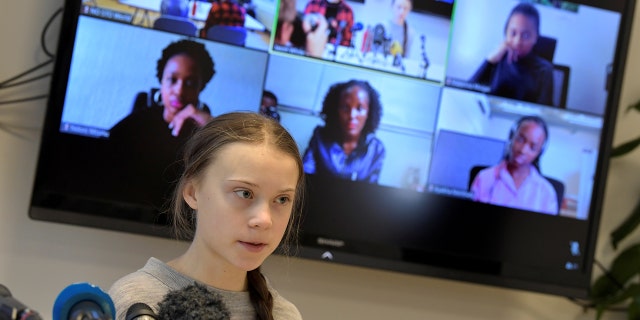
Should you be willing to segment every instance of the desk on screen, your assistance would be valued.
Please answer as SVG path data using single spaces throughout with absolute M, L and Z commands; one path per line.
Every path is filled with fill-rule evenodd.
M 364 54 L 356 48 L 343 46 L 338 46 L 334 53 L 334 44 L 327 44 L 323 57 L 323 59 L 353 65 L 405 75 L 418 78 L 436 81 L 443 81 L 444 77 L 444 66 L 437 64 L 430 64 L 425 68 L 424 61 L 417 59 L 402 59 L 400 64 L 394 64 L 394 57 L 388 54 L 386 56 L 380 52 L 368 52 Z

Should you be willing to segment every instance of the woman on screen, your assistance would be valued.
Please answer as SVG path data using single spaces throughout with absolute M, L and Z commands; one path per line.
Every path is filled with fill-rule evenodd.
M 415 35 L 415 30 L 411 28 L 407 21 L 407 17 L 413 7 L 413 0 L 392 0 L 391 5 L 392 18 L 386 23 L 386 33 L 390 38 L 390 50 L 394 55 L 398 54 L 403 58 L 407 58 L 409 57 Z
M 179 179 L 170 210 L 175 231 L 179 239 L 191 240 L 190 245 L 183 254 L 167 262 L 151 257 L 143 268 L 119 279 L 110 287 L 109 294 L 114 302 L 118 320 L 123 318 L 134 303 L 145 303 L 162 319 L 223 319 L 206 313 L 212 310 L 225 314 L 224 319 L 302 319 L 299 310 L 275 290 L 261 272 L 260 265 L 280 246 L 286 254 L 298 230 L 304 179 L 299 149 L 292 136 L 274 120 L 254 112 L 222 114 L 196 132 L 186 144 L 183 159 L 184 170 Z M 210 293 L 208 302 L 187 301 L 185 310 L 171 310 L 165 294 L 178 292 L 195 284 L 203 285 Z M 222 306 L 218 308 L 197 305 L 215 302 L 214 295 L 219 296 Z
M 328 24 L 329 30 L 329 36 L 328 41 L 336 45 L 350 46 L 353 34 L 354 19 L 354 12 L 350 5 L 344 0 L 309 0 L 303 11 L 305 15 L 316 13 L 324 16 Z
M 499 205 L 550 214 L 557 215 L 559 206 L 555 189 L 552 185 L 539 171 L 539 160 L 548 142 L 548 129 L 544 120 L 536 116 L 526 116 L 519 119 L 510 131 L 504 159 L 498 164 L 480 171 L 472 182 L 471 190 L 474 200 Z
M 471 78 L 470 82 L 483 84 L 490 87 L 489 93 L 504 97 L 548 105 L 552 105 L 553 91 L 553 67 L 550 62 L 536 54 L 533 49 L 539 37 L 540 21 L 539 13 L 533 5 L 526 3 L 521 3 L 513 8 L 507 20 L 504 30 L 504 40 L 487 58 Z
M 190 134 L 189 130 L 183 130 L 184 126 L 190 123 L 196 126 L 201 126 L 207 123 L 211 118 L 210 111 L 207 105 L 200 102 L 199 95 L 214 75 L 214 62 L 203 44 L 189 40 L 181 40 L 170 44 L 162 51 L 162 55 L 156 64 L 156 76 L 160 85 L 160 90 L 153 89 L 149 92 L 140 92 L 135 99 L 131 114 L 115 125 L 110 131 L 110 137 L 114 138 L 123 130 L 132 129 L 138 131 L 142 126 L 146 131 L 153 125 L 162 126 L 163 135 L 159 132 L 156 137 L 160 137 L 170 135 L 178 138 L 181 134 Z
M 213 60 L 203 44 L 190 40 L 181 40 L 169 44 L 163 51 L 156 65 L 156 76 L 160 85 L 159 89 L 152 88 L 149 92 L 141 92 L 136 96 L 131 113 L 111 128 L 109 134 L 109 140 L 112 150 L 109 155 L 114 169 L 126 182 L 124 187 L 155 204 L 161 204 L 163 198 L 170 189 L 166 183 L 175 180 L 176 172 L 168 168 L 176 162 L 176 155 L 196 128 L 204 125 L 212 119 L 208 106 L 200 101 L 199 95 L 215 73 Z
M 234 27 L 244 27 L 246 17 L 246 9 L 234 0 L 219 0 L 215 1 L 212 1 L 210 10 L 204 25 L 200 31 L 200 37 L 205 38 L 207 37 L 207 33 L 210 28 L 218 25 Z
M 189 13 L 189 0 L 162 0 L 161 2 L 160 11 L 161 15 L 167 15 L 172 16 L 183 17 L 187 18 Z
M 381 141 L 374 135 L 382 115 L 382 107 L 378 93 L 368 82 L 360 80 L 351 80 L 347 82 L 338 83 L 331 86 L 323 101 L 323 108 L 321 113 L 325 121 L 325 125 L 314 129 L 313 135 L 304 154 L 303 160 L 305 172 L 311 174 L 328 175 L 350 180 L 377 183 L 385 155 L 385 148 Z
M 318 58 L 323 56 L 328 39 L 329 26 L 324 16 L 314 13 L 304 16 L 298 14 L 296 6 L 296 0 L 281 0 L 274 39 L 274 49 L 296 54 L 307 55 Z

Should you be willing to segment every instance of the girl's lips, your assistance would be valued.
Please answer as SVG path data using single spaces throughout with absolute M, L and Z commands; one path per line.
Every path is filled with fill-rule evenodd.
M 173 101 L 169 103 L 172 108 L 181 109 L 183 105 L 184 104 L 178 101 Z
M 254 243 L 239 241 L 240 245 L 244 247 L 246 249 L 251 252 L 257 252 L 255 253 L 262 251 L 267 245 L 263 243 Z

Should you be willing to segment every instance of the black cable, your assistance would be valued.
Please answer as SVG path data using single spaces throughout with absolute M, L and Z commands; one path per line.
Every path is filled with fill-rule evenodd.
M 60 7 L 60 8 L 56 10 L 52 16 L 49 19 L 45 25 L 41 34 L 41 46 L 46 55 L 52 58 L 56 55 L 52 53 L 47 49 L 46 44 L 45 37 L 48 30 L 54 19 L 60 14 L 64 11 L 64 7 Z
M 589 309 L 595 309 L 596 307 L 595 303 L 589 300 L 584 300 L 573 297 L 566 297 L 569 301 L 577 305 L 582 308 L 585 312 Z M 624 306 L 610 306 L 606 308 L 606 311 L 611 312 L 628 312 L 628 309 Z
M 573 297 L 565 297 L 570 301 L 579 306 L 586 312 L 588 309 L 592 309 L 597 308 L 595 304 L 592 300 L 586 299 L 580 299 Z M 603 273 L 606 277 L 610 279 L 620 290 L 624 289 L 624 285 L 620 284 L 618 280 L 613 277 L 608 269 L 598 260 L 594 258 L 593 262 Z M 628 312 L 628 308 L 624 306 L 611 306 L 607 307 L 606 311 L 617 312 Z
M 9 83 L 10 83 L 41 68 L 53 62 L 54 53 L 53 55 L 46 46 L 45 40 L 45 36 L 51 24 L 55 18 L 63 12 L 64 8 L 63 6 L 56 10 L 46 23 L 41 33 L 41 46 L 46 55 L 52 59 L 50 59 L 40 64 L 6 80 L 0 82 L 0 88 L 7 87 Z M 33 80 L 27 80 L 20 83 L 21 84 L 25 83 L 42 78 L 43 76 L 33 78 Z M 10 86 L 14 86 L 18 84 L 13 84 Z
M 17 137 L 24 139 L 28 139 L 27 135 L 20 133 L 23 131 L 27 131 L 38 130 L 39 128 L 25 126 L 21 126 L 9 125 L 5 123 L 0 123 L 0 131 L 3 131 Z
M 11 100 L 0 101 L 0 105 L 7 104 L 18 103 L 36 100 L 44 99 L 48 97 L 48 94 L 44 94 L 44 95 L 33 96 L 19 99 Z
M 46 61 L 19 74 L 1 82 L 0 83 L 0 88 L 1 88 L 10 83 L 18 79 L 35 71 L 53 62 L 53 59 L 49 59 L 51 60 Z
M 38 76 L 33 77 L 19 82 L 16 82 L 0 86 L 0 89 L 3 89 L 17 86 L 29 83 L 52 75 L 52 73 L 48 72 L 50 73 L 45 73 Z
M 615 284 L 618 288 L 622 290 L 625 286 L 612 276 L 609 270 L 605 267 L 596 259 L 594 259 L 594 264 L 602 271 L 605 276 Z

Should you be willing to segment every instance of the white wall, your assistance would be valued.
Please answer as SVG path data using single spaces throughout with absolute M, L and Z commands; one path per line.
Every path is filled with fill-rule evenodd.
M 163 259 L 172 258 L 185 248 L 184 244 L 164 239 L 29 220 L 27 213 L 31 187 L 36 161 L 41 124 L 44 114 L 45 100 L 0 106 L 0 148 L 2 155 L 0 162 L 0 282 L 8 287 L 15 297 L 42 313 L 45 319 L 50 319 L 53 302 L 60 291 L 73 282 L 88 281 L 106 288 L 117 278 L 140 267 L 150 255 Z M 579 320 L 594 319 L 594 312 L 585 313 L 566 298 L 402 274 L 295 259 L 286 259 L 278 256 L 268 259 L 264 269 L 281 293 L 297 305 L 306 319 L 424 319 L 455 320 L 472 319 L 547 320 L 568 319 Z M 0 38 L 3 44 L 0 50 L 3 60 L 0 66 L 0 79 L 6 79 L 46 59 L 39 46 L 40 31 L 53 11 L 61 5 L 62 0 L 0 1 Z M 615 227 L 637 200 L 640 180 L 629 178 L 629 172 L 640 172 L 640 150 L 631 156 L 613 161 L 609 177 L 601 231 L 603 236 L 596 250 L 597 258 L 607 264 L 613 257 L 612 248 L 606 243 L 608 231 Z M 623 106 L 640 98 L 639 83 L 640 60 L 632 58 L 640 56 L 640 24 L 636 24 L 621 101 Z M 49 88 L 46 80 L 23 88 L 0 91 L 0 101 L 43 93 Z M 636 115 L 620 118 L 615 140 L 619 142 L 638 135 L 637 122 L 640 118 Z M 55 43 L 57 32 L 50 32 L 47 37 L 49 44 Z M 623 314 L 611 314 L 606 319 L 627 319 Z M 635 14 L 640 18 L 638 7 Z

